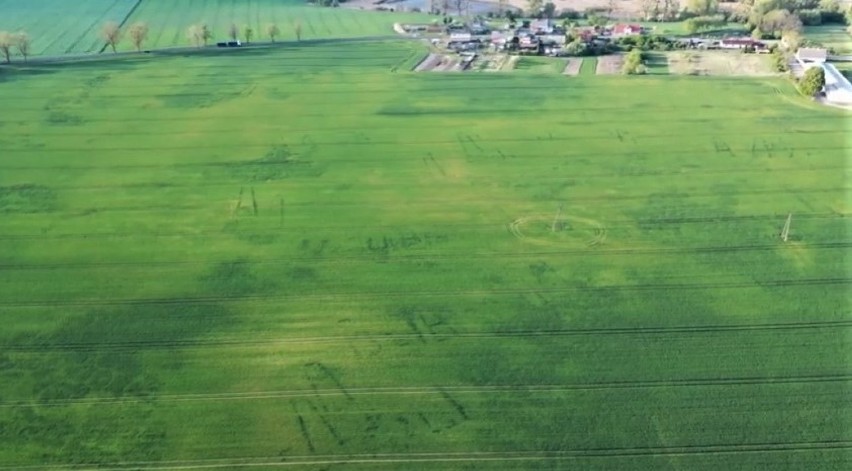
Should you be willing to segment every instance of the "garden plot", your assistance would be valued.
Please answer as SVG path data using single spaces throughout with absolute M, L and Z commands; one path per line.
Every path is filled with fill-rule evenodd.
M 717 51 L 675 51 L 667 54 L 669 70 L 671 74 L 692 75 L 735 76 L 745 76 L 756 77 L 777 75 L 772 69 L 767 56 L 755 54 L 745 54 L 737 52 Z
M 583 59 L 577 58 L 568 59 L 567 63 L 563 72 L 564 75 L 574 76 L 578 75 L 580 71 L 583 64 Z
M 599 56 L 597 63 L 596 74 L 601 75 L 608 75 L 621 74 L 624 61 L 623 55 L 619 54 L 614 55 Z
M 438 54 L 431 54 L 425 59 L 415 68 L 415 72 L 460 72 L 464 70 L 462 63 L 462 58 L 456 55 Z

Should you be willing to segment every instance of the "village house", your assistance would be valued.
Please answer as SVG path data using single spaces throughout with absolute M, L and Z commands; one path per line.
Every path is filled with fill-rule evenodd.
M 644 33 L 644 30 L 642 26 L 637 24 L 617 24 L 612 27 L 610 32 L 611 36 L 617 38 L 621 37 L 634 36 L 640 35 Z
M 796 53 L 795 57 L 802 65 L 809 64 L 821 64 L 826 62 L 827 58 L 827 50 L 822 48 L 799 48 Z
M 760 41 L 750 38 L 725 38 L 720 41 L 719 46 L 722 49 L 741 49 L 751 48 L 757 51 L 768 50 L 766 44 Z
M 555 32 L 556 26 L 553 20 L 547 19 L 540 20 L 535 20 L 530 23 L 529 28 L 534 34 L 551 34 Z

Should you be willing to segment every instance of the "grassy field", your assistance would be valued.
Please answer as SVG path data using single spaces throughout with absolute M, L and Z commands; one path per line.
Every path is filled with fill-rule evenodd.
M 852 37 L 846 30 L 847 27 L 843 25 L 825 25 L 821 26 L 811 26 L 805 27 L 804 34 L 806 38 L 817 42 L 828 48 L 832 48 L 837 54 L 852 55 Z
M 77 0 L 72 2 L 65 0 L 34 0 L 30 1 L 10 0 L 0 0 L 0 30 L 13 31 L 26 31 L 32 39 L 32 55 L 61 55 L 65 54 L 99 52 L 103 44 L 99 37 L 99 32 L 102 25 L 109 21 L 121 22 L 130 12 L 138 1 L 134 0 Z
M 429 16 L 420 14 L 360 11 L 338 8 L 324 8 L 312 6 L 301 0 L 81 0 L 71 2 L 64 0 L 40 0 L 36 1 L 0 0 L 0 30 L 26 31 L 33 40 L 33 56 L 99 52 L 105 44 L 100 38 L 100 30 L 107 21 L 114 21 L 128 25 L 138 21 L 146 22 L 150 29 L 149 38 L 144 47 L 155 48 L 192 45 L 187 34 L 188 26 L 205 21 L 214 32 L 214 42 L 227 40 L 227 30 L 232 23 L 237 24 L 242 32 L 245 25 L 253 26 L 256 40 L 269 40 L 264 36 L 268 23 L 276 23 L 281 30 L 281 40 L 295 40 L 295 24 L 302 24 L 302 39 L 347 38 L 361 36 L 395 35 L 392 26 L 394 22 L 423 21 Z M 128 51 L 134 49 L 126 37 L 119 46 L 119 50 Z
M 546 74 L 561 74 L 565 68 L 566 64 L 566 60 L 557 58 L 534 56 L 520 56 L 515 65 L 514 72 L 519 73 Z
M 340 8 L 322 8 L 307 4 L 302 0 L 232 0 L 175 2 L 171 0 L 143 0 L 142 4 L 131 17 L 130 21 L 143 21 L 151 25 L 152 33 L 148 46 L 154 48 L 184 45 L 189 45 L 186 32 L 189 25 L 199 22 L 208 22 L 214 33 L 214 40 L 227 40 L 228 26 L 235 22 L 242 31 L 243 25 L 250 25 L 257 33 L 257 39 L 264 39 L 266 24 L 276 23 L 281 30 L 281 40 L 295 40 L 295 24 L 302 24 L 302 39 L 314 39 L 385 35 L 390 36 L 395 34 L 392 28 L 393 23 L 424 21 L 430 17 L 422 14 L 360 11 Z M 128 43 L 124 49 L 131 49 Z
M 0 215 L 0 468 L 87 469 L 204 469 L 585 469 L 847 469 L 852 455 L 849 274 L 849 115 L 805 101 L 782 79 L 593 76 L 567 79 L 560 74 L 416 74 L 405 72 L 423 52 L 413 43 L 376 42 L 176 55 L 21 70 L 0 69 Z M 777 233 L 792 212 L 790 240 L 782 244 Z

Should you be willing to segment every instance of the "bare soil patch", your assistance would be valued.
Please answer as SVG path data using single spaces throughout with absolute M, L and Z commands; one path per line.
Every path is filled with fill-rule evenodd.
M 416 72 L 459 72 L 463 70 L 461 64 L 461 58 L 457 56 L 432 53 L 413 69 Z
M 423 72 L 431 70 L 439 63 L 441 59 L 441 55 L 432 53 L 430 53 L 427 57 L 416 66 L 414 70 L 416 72 Z
M 559 11 L 569 9 L 582 12 L 589 8 L 609 8 L 610 0 L 551 0 Z M 615 18 L 636 18 L 641 16 L 641 0 L 615 0 L 612 15 Z M 519 8 L 525 11 L 529 10 L 529 0 L 508 0 L 508 4 Z
M 567 62 L 566 66 L 563 72 L 564 75 L 575 76 L 579 74 L 581 68 L 583 63 L 583 59 L 579 58 L 570 58 Z
M 599 56 L 597 61 L 596 74 L 601 75 L 610 75 L 621 74 L 624 61 L 623 55 L 619 54 L 615 54 L 611 55 Z
M 736 51 L 676 51 L 667 53 L 669 72 L 673 74 L 690 75 L 735 76 L 742 76 L 757 77 L 778 75 L 772 69 L 768 55 L 756 54 L 746 54 Z

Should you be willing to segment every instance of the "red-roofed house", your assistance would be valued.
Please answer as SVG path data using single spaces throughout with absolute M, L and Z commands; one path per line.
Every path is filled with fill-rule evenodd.
M 635 24 L 617 24 L 613 26 L 611 33 L 613 37 L 620 37 L 640 35 L 643 33 L 643 29 L 641 25 Z

